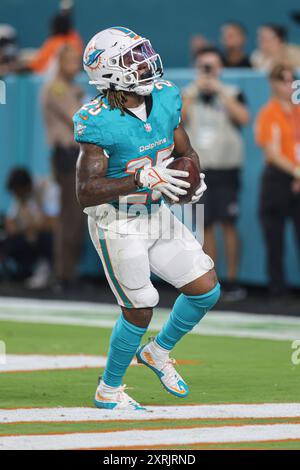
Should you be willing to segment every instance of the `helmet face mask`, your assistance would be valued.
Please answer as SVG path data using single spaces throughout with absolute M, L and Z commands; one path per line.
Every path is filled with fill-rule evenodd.
M 90 42 L 85 50 L 84 59 L 84 68 L 91 79 L 90 84 L 96 85 L 97 89 L 101 91 L 105 89 L 120 90 L 137 93 L 143 95 L 149 94 L 153 89 L 154 81 L 163 75 L 163 68 L 161 58 L 154 50 L 150 41 L 137 35 L 130 30 L 123 28 L 110 28 L 97 34 Z M 110 38 L 110 48 L 104 47 Z
M 145 85 L 150 85 L 156 79 L 162 77 L 162 63 L 159 55 L 154 50 L 151 45 L 150 41 L 145 39 L 138 45 L 132 48 L 124 54 L 121 54 L 120 59 L 120 65 L 125 70 L 124 77 L 125 82 L 134 87 L 139 87 Z M 145 71 L 141 74 L 141 70 Z

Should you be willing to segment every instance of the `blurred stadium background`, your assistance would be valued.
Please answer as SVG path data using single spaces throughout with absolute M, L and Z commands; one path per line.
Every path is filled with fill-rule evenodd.
M 296 0 L 279 0 L 261 3 L 257 0 L 250 3 L 243 0 L 230 0 L 225 3 L 215 0 L 208 2 L 195 2 L 191 0 L 178 2 L 151 0 L 145 4 L 134 0 L 125 3 L 116 0 L 112 6 L 110 2 L 93 0 L 68 2 L 48 1 L 42 3 L 35 0 L 2 0 L 0 7 L 0 22 L 13 26 L 17 34 L 17 47 L 25 57 L 37 50 L 48 37 L 49 21 L 62 8 L 73 7 L 72 15 L 74 28 L 79 34 L 85 44 L 95 32 L 114 24 L 124 24 L 150 38 L 154 46 L 161 54 L 165 69 L 165 77 L 173 81 L 182 89 L 192 80 L 195 75 L 190 47 L 192 37 L 200 34 L 213 44 L 220 46 L 220 27 L 227 21 L 241 22 L 247 30 L 246 53 L 250 54 L 257 46 L 256 40 L 257 30 L 264 23 L 279 24 L 287 28 L 289 42 L 299 44 L 300 25 L 294 19 L 299 6 Z M 1 143 L 0 182 L 0 212 L 3 218 L 10 204 L 10 196 L 6 188 L 7 178 L 12 168 L 18 166 L 26 167 L 35 176 L 44 176 L 50 173 L 50 150 L 47 142 L 41 106 L 41 89 L 47 78 L 43 73 L 28 73 L 6 74 L 3 78 L 6 85 L 6 104 L 0 106 L 0 139 Z M 254 141 L 253 127 L 258 111 L 268 100 L 270 93 L 265 71 L 249 68 L 229 68 L 223 72 L 224 82 L 238 86 L 246 96 L 252 120 L 242 131 L 245 144 L 245 164 L 243 168 L 240 201 L 241 205 L 238 226 L 241 242 L 241 255 L 238 282 L 249 287 L 251 308 L 251 296 L 261 293 L 252 287 L 264 288 L 268 282 L 265 265 L 265 249 L 258 217 L 258 204 L 259 188 L 263 165 L 263 154 Z M 287 227 L 285 262 L 288 284 L 294 288 L 300 288 L 300 276 L 297 249 L 291 227 Z M 87 236 L 79 265 L 80 276 L 98 279 L 101 270 L 97 256 Z M 221 279 L 226 277 L 225 258 L 220 233 L 218 239 L 219 248 L 218 271 Z M 94 96 L 94 90 L 88 85 L 86 77 L 82 71 L 76 79 L 86 93 L 85 99 Z M 2 276 L 3 281 L 0 290 L 3 295 L 12 295 L 12 288 Z M 13 285 L 13 292 L 19 292 L 21 283 Z M 293 306 L 290 311 L 294 314 L 297 308 Z M 239 309 L 241 305 L 237 304 L 233 308 Z M 28 294 L 21 289 L 22 296 Z M 34 295 L 42 295 L 40 291 Z
M 0 449 L 136 448 L 138 442 L 142 448 L 175 449 L 299 449 L 300 437 L 299 371 L 300 363 L 300 289 L 299 252 L 291 223 L 286 228 L 284 259 L 288 289 L 270 295 L 266 261 L 266 247 L 258 212 L 260 191 L 264 169 L 264 154 L 255 141 L 254 127 L 258 113 L 271 97 L 268 75 L 271 65 L 258 40 L 262 25 L 268 25 L 269 52 L 281 54 L 292 43 L 294 68 L 300 68 L 300 0 L 229 0 L 225 1 L 123 0 L 0 0 L 0 163 Z M 61 282 L 53 267 L 46 272 L 38 271 L 31 249 L 38 237 L 29 222 L 34 214 L 34 204 L 24 211 L 12 204 L 12 181 L 28 181 L 27 173 L 12 173 L 17 168 L 25 169 L 34 181 L 51 181 L 52 192 L 46 192 L 45 215 L 51 215 L 51 247 L 58 236 L 59 204 L 52 168 L 53 151 L 47 140 L 47 130 L 44 118 L 51 105 L 45 105 L 44 92 L 50 81 L 57 96 L 65 97 L 60 83 L 51 81 L 60 56 L 61 47 L 70 40 L 78 52 L 96 32 L 114 25 L 126 26 L 149 38 L 163 60 L 166 78 L 178 85 L 183 93 L 196 76 L 193 53 L 209 43 L 225 52 L 221 37 L 223 24 L 233 24 L 246 40 L 244 52 L 249 66 L 224 68 L 221 77 L 223 84 L 237 87 L 245 98 L 252 119 L 240 131 L 246 150 L 239 193 L 240 208 L 237 225 L 241 246 L 236 288 L 242 296 L 222 298 L 216 307 L 174 350 L 179 369 L 189 384 L 192 391 L 183 403 L 162 391 L 160 385 L 144 367 L 133 362 L 126 373 L 126 380 L 134 389 L 134 398 L 152 409 L 152 414 L 127 415 L 123 413 L 111 415 L 91 407 L 98 376 L 105 364 L 111 330 L 119 314 L 119 309 L 104 277 L 100 262 L 85 229 L 84 241 L 74 275 L 67 284 Z M 156 278 L 161 300 L 150 325 L 151 335 L 160 330 L 169 314 L 178 292 Z M 220 279 L 228 285 L 226 259 L 221 230 L 217 234 L 218 255 L 217 270 Z M 82 102 L 88 101 L 96 94 L 82 70 L 75 76 L 75 82 L 83 92 Z M 17 239 L 10 233 L 9 224 L 17 214 L 25 222 L 26 230 Z M 253 63 L 253 51 L 266 61 L 261 68 Z M 67 116 L 67 142 L 72 136 L 72 118 Z M 293 135 L 300 145 L 300 121 L 296 122 Z M 28 258 L 32 264 L 26 272 L 18 270 L 17 258 L 28 268 Z M 75 240 L 81 235 L 75 228 L 70 237 Z M 67 263 L 63 250 L 59 264 Z M 287 82 L 286 76 L 278 76 L 279 83 Z M 280 184 L 274 191 L 274 197 L 282 190 Z M 47 239 L 42 248 L 46 252 L 49 247 Z M 39 273 L 35 286 L 31 277 Z

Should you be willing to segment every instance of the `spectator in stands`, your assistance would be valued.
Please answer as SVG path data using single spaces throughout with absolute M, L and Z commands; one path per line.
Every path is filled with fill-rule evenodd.
M 0 77 L 3 77 L 7 75 L 16 71 L 17 67 L 18 52 L 17 41 L 17 36 L 16 31 L 11 25 L 5 24 L 0 24 Z
M 51 180 L 47 179 L 37 181 L 33 181 L 31 176 L 27 170 L 23 168 L 14 168 L 9 175 L 7 182 L 7 188 L 13 198 L 12 202 L 5 219 L 5 226 L 6 238 L 4 242 L 4 259 L 14 261 L 17 269 L 17 276 L 23 278 L 28 278 L 26 281 L 27 286 L 31 288 L 42 288 L 49 284 L 52 262 L 52 251 L 53 231 L 55 227 L 56 219 L 59 209 L 59 199 L 58 188 Z
M 271 71 L 269 76 L 272 93 L 271 100 L 261 109 L 256 122 L 256 141 L 264 152 L 266 165 L 262 177 L 260 196 L 260 217 L 264 234 L 267 257 L 267 265 L 270 283 L 270 292 L 271 296 L 284 294 L 286 290 L 283 265 L 284 245 L 284 236 L 285 226 L 288 219 L 293 220 L 299 251 L 300 249 L 300 107 L 292 102 L 291 96 L 293 91 L 292 83 L 295 79 L 293 68 L 278 64 Z
M 223 49 L 224 63 L 225 67 L 233 67 L 246 68 L 252 67 L 248 56 L 245 51 L 245 46 L 247 39 L 247 33 L 245 28 L 242 24 L 235 22 L 229 22 L 224 24 L 221 29 L 221 42 Z
M 61 209 L 56 236 L 55 267 L 58 280 L 61 287 L 66 288 L 73 284 L 76 279 L 76 269 L 80 258 L 83 234 L 83 214 L 76 199 L 75 180 L 76 163 L 79 151 L 78 146 L 73 139 L 73 128 L 72 115 L 82 106 L 83 94 L 83 89 L 73 81 L 81 67 L 81 57 L 73 47 L 68 45 L 60 51 L 57 76 L 46 85 L 43 91 L 43 108 L 49 144 L 52 149 L 52 164 L 55 177 L 61 189 Z
M 287 29 L 283 26 L 271 24 L 265 24 L 258 29 L 258 34 L 257 39 L 258 45 L 258 49 L 253 52 L 251 56 L 251 62 L 254 68 L 269 71 L 273 68 L 273 66 L 279 63 L 289 65 L 294 68 L 300 68 L 300 47 L 296 45 L 290 44 L 287 41 Z
M 190 41 L 190 49 L 193 62 L 196 58 L 199 52 L 204 48 L 211 46 L 210 42 L 204 36 L 199 34 L 194 34 L 196 35 L 193 35 Z
M 236 86 L 223 85 L 220 76 L 223 69 L 223 59 L 221 53 L 216 49 L 211 47 L 202 50 L 197 56 L 196 63 L 198 74 L 195 82 L 188 86 L 184 93 L 182 118 L 192 141 L 193 146 L 199 154 L 201 159 L 201 164 L 205 172 L 208 189 L 201 200 L 205 207 L 205 251 L 216 261 L 215 227 L 219 224 L 223 230 L 227 263 L 227 282 L 224 286 L 227 298 L 231 300 L 239 299 L 245 295 L 245 291 L 238 286 L 236 281 L 239 262 L 239 246 L 238 235 L 235 224 L 239 211 L 238 197 L 243 156 L 243 143 L 240 129 L 249 122 L 249 115 L 244 96 Z
M 50 29 L 51 33 L 50 37 L 45 42 L 28 64 L 28 68 L 37 73 L 44 73 L 55 74 L 55 70 L 56 68 L 58 55 L 61 48 L 65 45 L 71 45 L 81 56 L 83 49 L 82 41 L 78 33 L 73 29 L 71 17 L 69 13 L 65 11 L 62 11 L 55 16 L 51 21 Z

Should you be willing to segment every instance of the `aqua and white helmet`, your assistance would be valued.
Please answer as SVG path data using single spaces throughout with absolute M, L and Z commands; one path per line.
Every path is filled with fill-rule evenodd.
M 129 29 L 122 27 L 111 27 L 96 34 L 89 42 L 85 50 L 83 60 L 84 69 L 87 73 L 90 79 L 89 83 L 95 85 L 99 91 L 106 89 L 129 91 L 142 95 L 146 95 L 151 93 L 153 89 L 155 79 L 160 78 L 163 74 L 163 69 L 160 56 L 154 50 L 149 40 L 140 36 Z M 149 70 L 139 79 L 138 70 L 141 64 L 147 64 Z

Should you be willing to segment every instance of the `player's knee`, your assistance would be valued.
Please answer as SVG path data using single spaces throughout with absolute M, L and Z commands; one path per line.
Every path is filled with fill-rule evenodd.
M 135 308 L 141 308 L 154 307 L 158 304 L 159 300 L 159 296 L 158 292 L 154 287 L 152 284 L 150 285 L 141 289 L 133 290 L 130 293 L 130 297 L 132 300 L 133 305 L 134 303 Z
M 214 269 L 210 269 L 210 270 L 200 277 L 199 277 L 190 283 L 183 286 L 180 290 L 182 293 L 188 296 L 200 296 L 208 293 L 213 290 L 218 283 L 217 275 Z
M 216 273 L 214 269 L 211 270 L 206 273 L 205 278 L 205 292 L 207 293 L 211 291 L 216 287 L 218 283 L 218 279 Z
M 151 307 L 143 308 L 127 308 L 122 306 L 121 308 L 122 308 L 123 315 L 128 322 L 142 328 L 147 328 L 151 320 L 153 314 L 153 310 Z
M 193 304 L 195 308 L 203 309 L 207 311 L 211 310 L 218 301 L 220 297 L 221 291 L 220 284 L 217 282 L 209 291 L 204 293 L 204 294 L 192 296 L 193 295 L 185 296 L 187 297 L 189 302 Z

